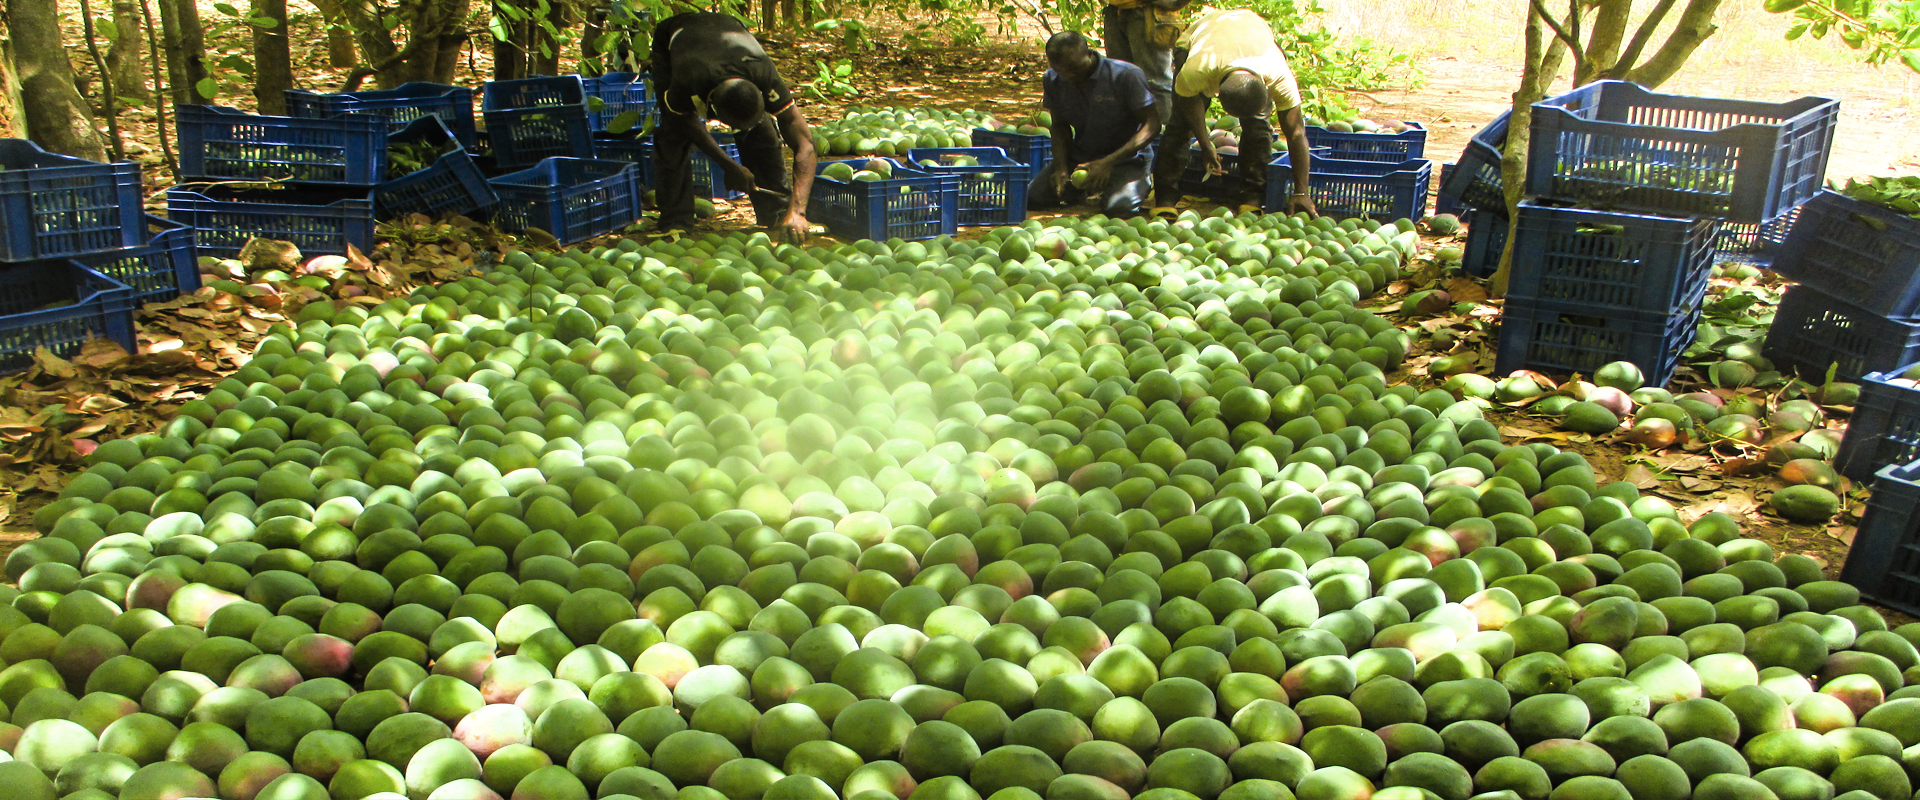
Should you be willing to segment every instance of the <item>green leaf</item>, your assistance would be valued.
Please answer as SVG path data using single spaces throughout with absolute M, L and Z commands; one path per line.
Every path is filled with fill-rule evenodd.
M 606 104 L 604 99 L 597 96 L 587 97 L 587 105 L 590 112 L 598 113 L 604 110 Z
M 1809 25 L 1803 22 L 1796 25 L 1789 29 L 1785 36 L 1786 40 L 1791 41 L 1799 39 L 1807 32 Z
M 95 26 L 100 35 L 110 42 L 118 41 L 119 37 L 119 32 L 117 27 L 110 18 L 103 17 L 96 21 Z
M 195 84 L 196 93 L 205 99 L 214 99 L 217 95 L 217 83 L 210 77 L 202 79 Z
M 269 17 L 254 17 L 248 19 L 247 23 L 255 27 L 263 29 L 272 29 L 278 27 L 279 21 Z
M 635 125 L 641 122 L 641 113 L 637 110 L 628 110 L 621 113 L 608 123 L 606 132 L 616 134 L 624 134 L 630 132 Z
M 221 12 L 229 16 L 241 16 L 235 7 L 227 3 L 222 2 L 214 4 L 214 7 Z
M 489 30 L 497 41 L 505 42 L 511 40 L 511 33 L 508 27 L 508 23 L 500 17 L 496 16 L 489 21 Z
M 1901 54 L 1901 60 L 1904 65 L 1914 72 L 1920 72 L 1920 51 L 1908 50 Z

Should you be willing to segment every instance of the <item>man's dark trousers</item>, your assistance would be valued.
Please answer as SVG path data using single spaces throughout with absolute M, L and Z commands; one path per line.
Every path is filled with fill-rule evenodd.
M 1098 201 L 1101 213 L 1118 218 L 1137 216 L 1145 211 L 1150 190 L 1148 179 L 1152 155 L 1142 154 L 1115 166 L 1110 172 L 1108 183 Z M 1041 171 L 1030 184 L 1028 198 L 1031 208 L 1055 208 L 1085 199 L 1087 193 L 1068 184 L 1064 197 L 1054 189 L 1053 175 L 1060 162 L 1054 161 Z
M 769 117 L 763 117 L 760 124 L 735 136 L 739 153 L 738 161 L 753 174 L 756 188 L 749 196 L 759 225 L 765 227 L 777 225 L 789 211 L 791 185 L 776 123 Z M 656 128 L 653 154 L 656 178 L 655 195 L 661 214 L 661 228 L 690 226 L 696 218 L 692 176 L 692 156 L 697 150 L 690 135 L 670 121 Z

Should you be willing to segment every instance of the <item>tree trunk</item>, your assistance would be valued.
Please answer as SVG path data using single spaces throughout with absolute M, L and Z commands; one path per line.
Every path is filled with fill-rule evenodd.
M 10 34 L 4 15 L 0 15 L 0 138 L 29 138 L 22 107 L 19 79 L 15 69 L 12 54 L 13 48 Z
M 112 0 L 114 36 L 107 57 L 116 94 L 121 98 L 143 102 L 149 98 L 146 74 L 142 56 L 141 13 L 137 0 Z
M 285 91 L 294 88 L 291 66 L 290 43 L 286 0 L 252 0 L 252 16 L 257 19 L 268 19 L 274 21 L 271 27 L 252 26 L 252 40 L 255 65 L 254 86 L 253 90 L 259 114 L 279 116 L 286 116 Z
M 791 30 L 799 25 L 799 10 L 796 0 L 782 0 L 782 12 L 784 25 Z
M 1536 6 L 1530 6 L 1526 24 L 1525 41 L 1525 60 L 1520 87 L 1513 95 L 1513 103 L 1502 160 L 1502 180 L 1506 201 L 1510 231 L 1517 228 L 1518 207 L 1525 194 L 1528 146 L 1530 138 L 1531 105 L 1541 99 L 1554 78 L 1543 70 L 1551 49 L 1548 40 L 1552 35 L 1547 29 Z M 1498 268 L 1489 281 L 1489 294 L 1495 297 L 1504 296 L 1511 274 L 1514 244 L 1519 237 L 1510 233 L 1504 246 Z
M 314 0 L 314 4 L 321 14 L 326 30 L 328 60 L 331 67 L 337 69 L 348 69 L 356 66 L 357 62 L 355 43 L 351 32 L 347 27 L 344 15 L 339 0 Z
M 1688 4 L 1665 42 L 1642 64 L 1628 72 L 1628 79 L 1649 89 L 1656 88 L 1673 76 L 1699 46 L 1719 28 L 1713 21 L 1722 0 L 1689 0 Z
M 106 159 L 105 142 L 95 126 L 92 110 L 76 87 L 67 47 L 62 39 L 55 0 L 7 0 L 8 24 L 19 74 L 24 115 L 31 139 L 50 151 L 98 161 Z
M 778 20 L 776 0 L 761 0 L 761 31 L 770 31 L 774 29 Z
M 201 83 L 209 78 L 205 56 L 204 35 L 196 3 L 192 0 L 158 0 L 161 18 L 163 45 L 167 69 L 169 87 L 176 105 L 206 105 L 212 99 L 209 93 L 203 94 L 200 90 Z

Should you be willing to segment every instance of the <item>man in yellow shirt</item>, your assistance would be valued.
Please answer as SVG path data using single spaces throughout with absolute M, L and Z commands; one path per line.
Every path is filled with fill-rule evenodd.
M 1269 211 L 1317 213 L 1309 193 L 1309 154 L 1297 83 L 1268 23 L 1252 10 L 1206 10 L 1191 20 L 1179 41 L 1187 53 L 1175 76 L 1172 114 L 1168 114 L 1155 169 L 1156 205 L 1173 206 L 1181 197 L 1179 182 L 1188 162 L 1190 145 L 1198 138 L 1203 162 L 1212 175 L 1222 172 L 1220 157 L 1209 135 L 1205 114 L 1212 97 L 1219 96 L 1223 110 L 1240 120 L 1239 185 L 1242 203 L 1260 206 L 1266 197 L 1267 167 L 1272 158 L 1273 130 L 1269 117 L 1277 110 L 1290 157 L 1293 181 L 1292 192 L 1283 207 Z

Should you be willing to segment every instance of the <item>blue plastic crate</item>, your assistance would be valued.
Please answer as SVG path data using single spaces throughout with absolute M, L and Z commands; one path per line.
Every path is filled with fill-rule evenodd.
M 1378 133 L 1338 132 L 1322 127 L 1309 125 L 1304 128 L 1310 147 L 1330 147 L 1329 159 L 1358 160 L 1398 163 L 1423 157 L 1427 131 L 1422 124 L 1415 122 L 1404 122 L 1410 129 L 1400 133 Z
M 1766 223 L 1759 224 L 1737 223 L 1722 223 L 1716 246 L 1716 262 L 1721 263 L 1739 263 L 1770 269 L 1799 215 L 1799 206 Z
M 362 186 L 374 186 L 385 179 L 388 122 L 379 116 L 356 114 L 320 119 L 252 115 L 227 107 L 186 105 L 176 111 L 181 173 L 191 179 L 250 180 Z
M 637 165 L 625 162 L 587 159 L 555 158 L 544 161 L 534 168 L 496 178 L 491 182 L 499 198 L 493 215 L 494 223 L 505 230 L 519 231 L 540 228 L 567 245 L 620 230 L 640 219 L 642 192 Z
M 1442 191 L 1437 193 L 1434 210 L 1434 215 L 1449 214 L 1464 218 L 1471 209 L 1455 199 L 1450 197 Z M 1441 163 L 1438 170 L 1438 185 L 1444 187 L 1458 166 L 1452 163 Z
M 1661 214 L 1717 217 L 1731 222 L 1762 223 L 1813 197 L 1821 188 L 1839 112 L 1838 101 L 1817 97 L 1775 103 L 1657 94 L 1627 81 L 1600 81 L 1533 105 L 1527 187 L 1529 195 L 1569 200 L 1591 207 L 1637 209 Z
M 105 164 L 47 152 L 28 140 L 0 138 L 0 261 L 24 261 L 80 255 L 137 246 L 144 242 L 141 219 L 142 186 L 139 165 L 129 162 Z
M 1601 315 L 1588 309 L 1533 302 L 1511 295 L 1504 304 L 1494 373 L 1504 375 L 1523 368 L 1559 374 L 1579 373 L 1590 376 L 1607 363 L 1624 360 L 1640 367 L 1650 386 L 1663 386 L 1671 376 L 1681 353 L 1693 342 L 1701 313 L 1700 306 L 1674 314 L 1634 312 Z
M 1795 371 L 1804 379 L 1816 383 L 1823 382 L 1830 368 L 1834 368 L 1836 380 L 1853 381 L 1868 373 L 1892 369 L 1900 365 L 1920 361 L 1920 322 L 1893 320 L 1825 294 L 1814 287 L 1805 284 L 1789 287 L 1782 297 L 1762 351 L 1782 372 Z
M 383 220 L 414 213 L 430 216 L 463 214 L 490 206 L 498 199 L 480 169 L 438 117 L 421 117 L 390 139 L 390 143 L 399 144 L 427 141 L 445 150 L 431 166 L 381 184 L 375 191 L 376 215 Z
M 474 150 L 477 142 L 472 89 L 427 82 L 410 82 L 390 90 L 375 90 L 325 94 L 301 90 L 286 90 L 284 94 L 290 116 L 302 118 L 328 118 L 350 113 L 360 113 L 382 117 L 388 121 L 390 132 L 398 132 L 416 119 L 429 115 L 438 116 L 463 146 Z
M 1505 209 L 1506 203 L 1501 165 L 1510 112 L 1504 112 L 1472 136 L 1454 168 L 1444 173 L 1439 192 L 1440 203 L 1450 207 L 1463 207 L 1486 210 Z
M 1311 162 L 1309 183 L 1316 208 L 1321 215 L 1337 219 L 1365 217 L 1382 223 L 1403 218 L 1412 219 L 1422 216 L 1426 206 L 1433 162 L 1422 159 L 1396 163 L 1326 159 L 1315 159 Z M 1284 210 L 1292 188 L 1292 181 L 1269 181 L 1264 208 L 1270 213 Z M 1280 163 L 1291 164 L 1286 155 L 1281 154 Z
M 898 166 L 896 161 L 893 179 L 881 181 L 839 181 L 817 176 L 809 199 L 808 216 L 811 221 L 823 224 L 831 235 L 844 240 L 922 240 L 957 232 L 959 179 L 953 176 L 935 175 Z M 858 169 L 867 159 L 846 162 Z M 817 166 L 822 170 L 833 162 L 822 162 Z
M 482 111 L 585 106 L 585 84 L 577 74 L 553 77 L 537 77 L 524 79 L 486 82 L 482 90 Z
M 1886 466 L 1910 464 L 1920 459 L 1920 388 L 1897 383 L 1906 372 L 1920 363 L 1904 363 L 1891 369 L 1869 373 L 1862 377 L 1860 395 L 1848 419 L 1845 435 L 1834 461 L 1835 468 L 1840 474 L 1857 481 L 1870 481 L 1876 472 Z
M 135 305 L 147 302 L 160 302 L 197 291 L 201 284 L 194 242 L 194 231 L 188 225 L 161 217 L 146 215 L 144 224 L 152 235 L 146 244 L 136 248 L 103 254 L 74 257 L 76 261 L 130 287 Z
M 1698 305 L 1711 275 L 1718 222 L 1708 218 L 1674 218 L 1559 207 L 1524 200 L 1520 205 L 1508 294 L 1606 313 L 1628 311 L 1671 313 Z
M 630 129 L 620 133 L 643 133 L 646 121 L 655 114 L 656 100 L 650 84 L 650 75 L 645 73 L 615 72 L 581 79 L 587 98 L 590 125 L 595 132 L 607 131 L 611 123 L 623 114 L 631 111 L 638 113 Z
M 1051 136 L 1047 134 L 1029 135 L 1010 131 L 975 128 L 971 134 L 971 144 L 975 147 L 993 147 L 1002 149 L 1012 160 L 1027 164 L 1037 171 L 1052 161 L 1053 144 Z
M 1838 579 L 1858 588 L 1864 598 L 1909 614 L 1920 614 L 1920 461 L 1883 467 L 1876 473 L 1866 511 L 1850 546 Z
M 0 372 L 14 372 L 31 366 L 35 349 L 44 347 L 57 356 L 72 358 L 90 338 L 103 338 L 115 341 L 131 353 L 137 349 L 132 318 L 134 306 L 133 289 L 73 260 L 47 260 L 0 266 Z
M 1221 156 L 1222 164 L 1226 171 L 1223 175 L 1207 176 L 1201 162 L 1202 152 L 1197 146 L 1189 150 L 1189 160 L 1182 174 L 1181 187 L 1182 193 L 1217 199 L 1236 199 L 1239 192 L 1239 169 L 1235 156 Z M 1290 161 L 1284 142 L 1276 142 L 1276 150 L 1268 166 L 1268 184 L 1280 181 L 1291 187 L 1292 175 Z M 1309 147 L 1310 162 L 1329 157 L 1330 147 Z
M 483 88 L 483 111 L 492 155 L 499 168 L 511 170 L 529 168 L 548 158 L 558 157 L 588 159 L 594 154 L 594 145 L 584 87 L 578 75 L 490 82 Z
M 1462 262 L 1463 270 L 1470 276 L 1478 278 L 1490 277 L 1496 272 L 1509 234 L 1510 226 L 1506 216 L 1490 211 L 1468 209 L 1465 221 L 1468 232 Z
M 194 244 L 203 256 L 235 257 L 250 238 L 265 238 L 295 243 L 303 255 L 346 255 L 348 244 L 366 253 L 374 244 L 374 204 L 371 190 L 330 187 L 295 187 L 244 189 L 221 185 L 192 189 L 177 187 L 167 190 L 168 217 L 194 228 Z
M 595 157 L 606 160 L 625 161 L 639 165 L 641 183 L 650 190 L 656 186 L 658 171 L 653 155 L 653 137 L 612 136 L 602 134 L 595 138 Z M 736 200 L 745 198 L 745 193 L 727 190 L 725 172 L 719 163 L 696 148 L 691 150 L 692 182 L 695 197 L 717 200 Z M 722 151 L 737 161 L 740 156 L 733 135 L 722 132 L 712 132 L 712 136 Z
M 1832 191 L 1823 191 L 1800 208 L 1800 217 L 1784 240 L 1772 267 L 1777 273 L 1863 309 L 1898 319 L 1913 319 L 1920 315 L 1920 219 Z
M 1027 197 L 1033 175 L 1032 168 L 1026 164 L 1015 161 L 999 148 L 915 148 L 908 151 L 907 157 L 914 169 L 934 174 L 958 176 L 958 224 L 962 226 L 1017 225 L 1027 217 Z M 975 158 L 975 166 L 957 166 L 954 162 L 963 156 Z

